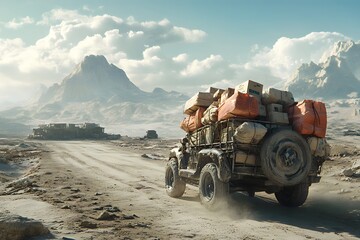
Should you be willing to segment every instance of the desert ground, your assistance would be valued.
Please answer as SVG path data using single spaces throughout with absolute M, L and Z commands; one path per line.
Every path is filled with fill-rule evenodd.
M 324 163 L 320 183 L 311 185 L 308 199 L 304 205 L 296 209 L 279 206 L 273 195 L 257 192 L 255 198 L 251 198 L 241 192 L 232 194 L 228 206 L 220 211 L 212 212 L 200 205 L 197 188 L 188 185 L 183 197 L 176 199 L 168 197 L 164 188 L 164 168 L 169 150 L 178 144 L 178 140 L 143 140 L 130 138 L 114 141 L 40 141 L 20 139 L 0 139 L 0 215 L 16 215 L 40 221 L 51 233 L 32 239 L 225 239 L 360 239 L 360 136 L 335 136 L 335 129 L 330 127 L 329 140 L 332 147 L 332 154 L 330 159 Z

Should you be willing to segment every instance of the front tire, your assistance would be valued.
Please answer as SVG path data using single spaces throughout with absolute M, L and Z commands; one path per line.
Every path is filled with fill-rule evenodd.
M 308 195 L 309 185 L 306 183 L 302 183 L 297 185 L 283 188 L 281 191 L 275 193 L 275 196 L 279 203 L 284 206 L 291 207 L 298 207 L 302 205 L 303 205 L 306 200 Z
M 200 200 L 203 205 L 207 208 L 211 210 L 215 210 L 219 208 L 222 203 L 225 203 L 229 193 L 229 184 L 220 181 L 218 177 L 217 169 L 216 165 L 212 163 L 207 163 L 203 168 L 200 175 L 199 186 L 199 190 Z
M 178 198 L 182 196 L 183 195 L 185 191 L 186 183 L 182 181 L 178 173 L 177 159 L 173 158 L 168 161 L 168 162 L 166 166 L 165 173 L 165 185 L 166 191 L 169 196 L 174 198 Z

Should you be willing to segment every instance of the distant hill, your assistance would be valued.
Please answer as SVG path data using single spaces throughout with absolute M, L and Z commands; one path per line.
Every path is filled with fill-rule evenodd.
M 352 41 L 345 42 L 339 42 L 335 44 L 330 57 L 324 59 L 322 63 L 316 64 L 312 62 L 303 64 L 299 67 L 292 77 L 287 83 L 287 89 L 292 92 L 298 98 L 310 98 L 337 99 L 342 99 L 352 97 L 360 97 L 360 45 Z
M 91 55 L 85 57 L 83 61 L 75 67 L 75 69 L 59 84 L 55 84 L 44 91 L 41 95 L 36 103 L 25 108 L 18 107 L 5 111 L 1 112 L 1 116 L 18 121 L 22 122 L 35 124 L 49 122 L 73 122 L 77 123 L 86 122 L 95 122 L 110 128 L 112 130 L 123 135 L 138 135 L 145 134 L 146 128 L 164 129 L 163 132 L 159 131 L 160 136 L 164 136 L 179 135 L 181 130 L 177 129 L 171 133 L 166 130 L 167 125 L 177 126 L 182 118 L 182 106 L 189 97 L 174 91 L 169 92 L 157 87 L 151 92 L 147 92 L 143 91 L 130 81 L 125 72 L 114 65 L 109 63 L 104 56 L 97 56 Z

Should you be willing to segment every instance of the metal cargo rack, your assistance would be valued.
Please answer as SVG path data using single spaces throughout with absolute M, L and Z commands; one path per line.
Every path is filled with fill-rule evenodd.
M 285 129 L 291 129 L 291 126 L 287 124 L 275 123 L 267 121 L 239 118 L 230 118 L 230 119 L 219 121 L 210 125 L 204 126 L 191 133 L 187 134 L 187 138 L 189 143 L 189 151 L 199 152 L 203 149 L 209 149 L 213 148 L 221 150 L 227 155 L 228 159 L 231 159 L 232 174 L 236 179 L 243 178 L 247 176 L 252 176 L 265 177 L 260 166 L 243 163 L 235 163 L 236 153 L 238 151 L 243 151 L 249 154 L 254 154 L 259 157 L 261 142 L 257 144 L 251 144 L 241 143 L 234 140 L 233 136 L 237 127 L 246 122 L 252 122 L 261 124 L 268 129 L 268 133 L 280 128 Z

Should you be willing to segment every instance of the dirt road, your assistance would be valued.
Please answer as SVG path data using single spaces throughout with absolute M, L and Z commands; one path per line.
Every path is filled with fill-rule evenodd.
M 44 211 L 39 210 L 31 215 L 43 219 L 57 238 L 65 237 L 77 239 L 264 239 L 355 239 L 360 237 L 359 202 L 346 199 L 330 193 L 320 184 L 311 186 L 309 199 L 303 207 L 295 209 L 285 208 L 277 204 L 272 195 L 258 194 L 254 199 L 240 193 L 233 194 L 228 207 L 218 212 L 208 212 L 199 202 L 196 187 L 188 187 L 183 197 L 179 199 L 169 198 L 164 191 L 164 161 L 145 159 L 137 153 L 122 150 L 115 144 L 108 142 L 75 141 L 71 142 L 44 142 L 45 148 L 49 150 L 42 158 L 36 181 L 45 191 L 38 194 L 38 199 L 49 203 Z M 116 216 L 107 220 L 97 220 L 104 209 L 111 209 Z M 8 203 L 19 200 L 15 197 Z

